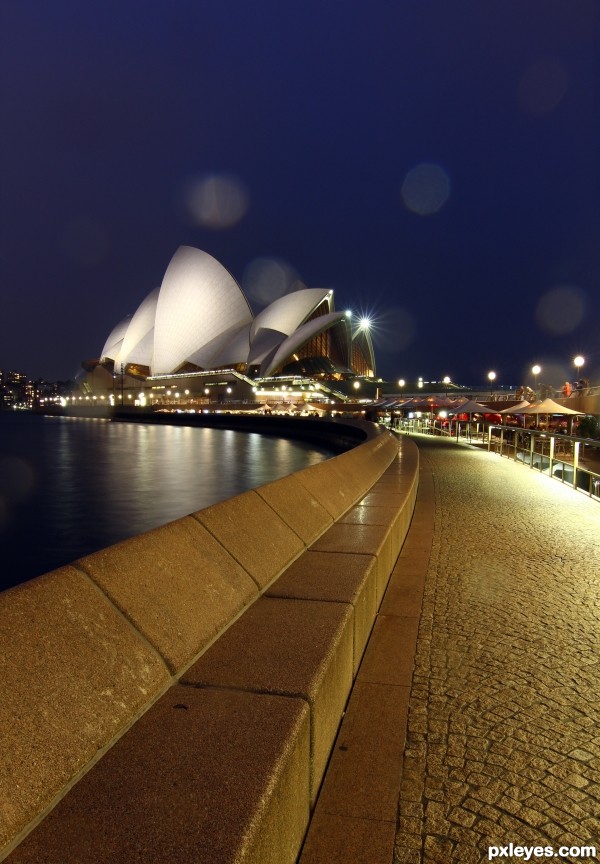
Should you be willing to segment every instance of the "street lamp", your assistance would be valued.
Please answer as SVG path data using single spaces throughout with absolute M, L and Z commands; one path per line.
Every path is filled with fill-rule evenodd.
M 443 383 L 445 386 L 445 393 L 447 397 L 448 391 L 448 387 L 451 382 L 451 380 L 449 376 L 445 376 L 443 379 Z
M 420 390 L 423 386 L 423 378 L 421 377 L 419 377 L 417 385 Z
M 488 373 L 488 378 L 490 382 L 490 398 L 493 398 L 493 384 L 496 378 L 496 374 L 493 370 Z
M 535 364 L 532 368 L 531 370 L 534 376 L 535 391 L 535 395 L 537 399 L 538 398 L 537 389 L 537 377 L 541 371 L 541 368 L 539 364 Z
M 574 358 L 573 362 L 577 369 L 577 381 L 575 387 L 579 395 L 583 395 L 583 382 L 580 377 L 581 373 L 581 368 L 585 362 L 584 358 L 580 354 Z

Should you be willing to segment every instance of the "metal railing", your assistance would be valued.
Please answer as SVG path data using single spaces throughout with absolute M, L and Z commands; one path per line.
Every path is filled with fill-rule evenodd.
M 519 462 L 565 483 L 600 501 L 600 441 L 530 429 L 523 429 L 490 425 L 488 432 L 488 450 Z
M 481 421 L 441 421 L 422 418 L 397 418 L 393 427 L 396 432 L 407 434 L 422 434 L 445 437 L 461 443 L 470 443 L 486 447 L 490 451 L 547 475 L 586 494 L 595 500 L 600 501 L 600 440 L 587 439 L 539 430 L 487 424 Z
M 458 421 L 453 418 L 444 421 L 423 416 L 418 418 L 396 418 L 392 427 L 395 431 L 407 434 L 413 433 L 435 435 L 460 440 L 486 443 L 487 439 L 488 424 L 482 421 Z

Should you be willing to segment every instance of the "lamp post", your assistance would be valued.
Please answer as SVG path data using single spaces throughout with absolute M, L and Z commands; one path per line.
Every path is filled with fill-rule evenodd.
M 493 370 L 488 373 L 488 378 L 490 382 L 490 398 L 493 399 L 493 384 L 496 378 L 496 374 Z
M 575 384 L 575 389 L 578 395 L 583 397 L 583 379 L 579 376 L 581 376 L 581 368 L 585 362 L 584 358 L 579 354 L 574 358 L 573 362 L 577 370 L 577 380 Z
M 445 394 L 447 398 L 448 392 L 448 387 L 451 382 L 451 380 L 449 376 L 445 376 L 443 379 L 443 383 L 445 386 Z
M 539 364 L 535 364 L 532 368 L 531 370 L 534 376 L 535 391 L 535 395 L 536 399 L 538 398 L 537 387 L 537 377 L 541 371 L 541 368 Z

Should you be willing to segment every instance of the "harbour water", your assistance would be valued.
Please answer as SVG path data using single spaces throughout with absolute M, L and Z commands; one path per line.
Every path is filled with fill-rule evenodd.
M 237 431 L 130 423 L 112 423 L 108 420 L 43 417 L 20 412 L 0 413 L 0 591 L 97 550 L 328 458 L 333 452 L 302 442 Z

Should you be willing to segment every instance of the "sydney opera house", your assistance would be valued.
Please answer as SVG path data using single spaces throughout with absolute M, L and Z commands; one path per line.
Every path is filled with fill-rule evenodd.
M 368 329 L 355 323 L 348 312 L 335 312 L 332 289 L 305 288 L 281 296 L 255 315 L 242 289 L 226 268 L 205 251 L 182 245 L 168 264 L 161 286 L 149 293 L 132 315 L 119 322 L 109 334 L 98 360 L 85 362 L 87 387 L 98 387 L 103 379 L 112 382 L 113 391 L 116 378 L 138 388 L 142 384 L 147 392 L 158 394 L 172 386 L 199 393 L 231 393 L 234 386 L 236 399 L 250 398 L 260 383 L 282 379 L 304 379 L 339 382 L 358 376 L 372 377 L 376 374 L 373 348 Z

